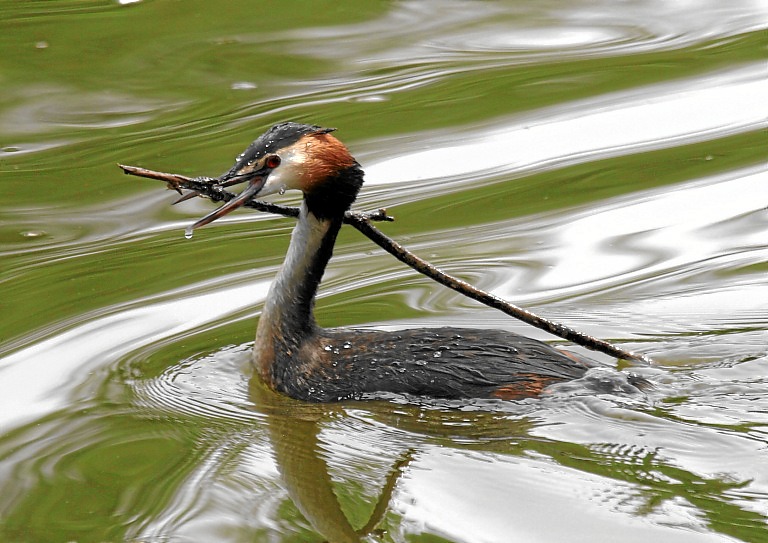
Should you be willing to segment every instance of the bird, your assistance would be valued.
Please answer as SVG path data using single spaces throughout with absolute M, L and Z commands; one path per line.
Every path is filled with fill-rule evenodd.
M 255 373 L 266 386 L 284 395 L 311 402 L 330 402 L 381 397 L 388 394 L 452 400 L 471 399 L 519 400 L 540 397 L 553 384 L 580 379 L 592 368 L 604 365 L 588 358 L 509 331 L 463 327 L 430 327 L 391 331 L 347 328 L 322 328 L 314 317 L 315 298 L 345 216 L 363 186 L 364 172 L 347 147 L 331 133 L 336 129 L 287 121 L 271 127 L 236 158 L 234 166 L 216 180 L 222 186 L 248 182 L 246 187 L 233 199 L 194 223 L 188 233 L 225 215 L 253 198 L 297 189 L 304 194 L 284 261 L 271 285 L 258 324 L 251 358 Z

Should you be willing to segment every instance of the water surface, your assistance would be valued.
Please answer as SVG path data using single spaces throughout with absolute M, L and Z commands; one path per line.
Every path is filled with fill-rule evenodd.
M 61 1 L 8 3 L 0 12 L 0 174 L 3 186 L 0 202 L 0 540 L 29 542 L 366 541 L 537 542 L 586 541 L 768 542 L 768 371 L 768 154 L 767 6 L 761 1 L 642 2 L 228 2 L 225 9 L 198 2 Z M 157 184 L 120 175 L 116 162 L 191 175 L 216 175 L 228 169 L 234 156 L 270 125 L 285 119 L 335 127 L 368 173 L 357 209 L 387 208 L 398 220 L 380 228 L 441 268 L 545 316 L 654 357 L 654 367 L 634 369 L 656 385 L 643 395 L 597 393 L 601 373 L 554 389 L 543 399 L 518 402 L 439 402 L 398 397 L 317 407 L 282 398 L 251 380 L 247 357 L 263 299 L 287 246 L 292 220 L 242 210 L 184 240 L 183 228 L 212 208 L 205 200 L 170 207 L 173 196 Z M 555 342 L 542 333 L 446 290 L 393 260 L 352 229 L 343 229 L 318 302 L 317 317 L 326 326 L 404 327 L 445 325 L 498 327 Z

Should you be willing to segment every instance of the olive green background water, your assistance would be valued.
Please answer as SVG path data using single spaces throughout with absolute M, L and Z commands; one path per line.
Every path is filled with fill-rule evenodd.
M 212 2 L 0 1 L 0 542 L 361 541 L 648 541 L 693 542 L 768 541 L 768 398 L 768 286 L 767 8 L 762 2 L 468 2 Z M 213 206 L 197 200 L 174 207 L 162 184 L 121 175 L 116 162 L 190 175 L 217 175 L 230 167 L 234 156 L 270 125 L 286 119 L 335 127 L 369 174 L 357 208 L 387 207 L 398 220 L 380 228 L 409 248 L 454 274 L 556 320 L 653 356 L 654 368 L 635 368 L 656 385 L 647 395 L 597 394 L 593 376 L 535 401 L 446 403 L 402 398 L 312 407 L 277 396 L 250 380 L 247 354 L 267 287 L 285 252 L 292 221 L 242 210 L 184 240 L 183 229 Z M 496 327 L 553 339 L 433 284 L 380 251 L 354 230 L 343 230 L 316 311 L 323 326 L 411 327 L 445 324 Z

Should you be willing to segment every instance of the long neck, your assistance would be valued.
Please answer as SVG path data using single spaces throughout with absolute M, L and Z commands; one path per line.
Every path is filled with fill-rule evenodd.
M 327 265 L 332 255 L 333 247 L 342 222 L 342 216 L 325 217 L 321 219 L 308 209 L 307 202 L 303 201 L 301 206 L 297 225 L 293 232 L 285 260 L 270 288 L 258 326 L 254 351 L 255 362 L 263 374 L 267 373 L 277 354 L 276 349 L 292 349 L 317 328 L 313 313 L 315 295 Z

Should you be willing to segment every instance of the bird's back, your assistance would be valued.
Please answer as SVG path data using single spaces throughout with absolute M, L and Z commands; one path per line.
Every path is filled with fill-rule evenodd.
M 298 350 L 278 361 L 277 366 L 283 368 L 276 380 L 277 388 L 294 397 L 317 401 L 329 401 L 359 397 L 367 393 L 388 392 L 453 399 L 469 398 L 519 399 L 539 396 L 548 385 L 581 377 L 598 363 L 582 357 L 565 354 L 542 342 L 506 331 L 447 327 L 430 329 L 413 329 L 394 332 L 339 329 L 322 329 L 306 340 Z

